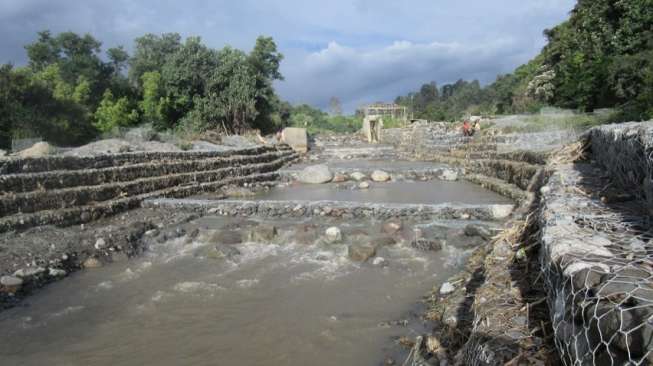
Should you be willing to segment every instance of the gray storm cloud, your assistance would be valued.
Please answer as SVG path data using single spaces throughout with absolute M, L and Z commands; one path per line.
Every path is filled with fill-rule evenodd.
M 493 80 L 497 74 L 511 71 L 515 64 L 528 57 L 513 39 L 504 39 L 480 45 L 467 45 L 456 43 L 441 43 L 417 44 L 405 41 L 396 42 L 386 47 L 369 50 L 361 50 L 340 45 L 335 42 L 329 43 L 327 47 L 319 51 L 296 56 L 284 65 L 284 72 L 287 77 L 287 81 L 278 85 L 280 93 L 292 96 L 290 100 L 297 103 L 306 102 L 316 104 L 324 107 L 332 96 L 338 97 L 349 111 L 363 103 L 381 100 L 391 100 L 397 95 L 417 88 L 422 83 L 435 79 L 441 83 L 453 82 L 459 78 L 476 79 L 486 82 Z M 295 95 L 293 90 L 303 90 Z

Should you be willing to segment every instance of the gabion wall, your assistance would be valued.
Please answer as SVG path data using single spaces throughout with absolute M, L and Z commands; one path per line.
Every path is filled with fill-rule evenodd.
M 651 230 L 651 155 L 653 123 L 606 126 L 589 131 L 586 136 L 591 147 L 590 159 L 600 165 L 580 164 L 574 166 L 558 166 L 542 191 L 543 197 L 539 220 L 542 246 L 541 257 L 556 344 L 565 365 L 647 365 L 653 363 L 653 234 Z M 620 199 L 612 202 L 608 191 Z
M 653 121 L 642 123 L 629 123 L 617 125 L 608 125 L 590 130 L 589 135 L 592 151 L 592 157 L 610 173 L 612 180 L 628 193 L 633 193 L 646 200 L 649 213 L 653 215 Z

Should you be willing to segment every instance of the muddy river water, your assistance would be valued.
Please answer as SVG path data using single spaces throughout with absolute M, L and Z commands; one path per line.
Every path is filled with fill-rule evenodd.
M 471 183 L 463 181 L 453 182 L 442 181 L 435 184 L 431 182 L 411 182 L 373 183 L 372 189 L 353 189 L 347 185 L 340 188 L 334 188 L 333 184 L 315 185 L 304 185 L 275 188 L 257 198 L 264 200 L 277 200 L 281 201 L 292 200 L 326 200 L 356 202 L 378 202 L 404 204 L 429 204 L 452 203 L 477 204 L 493 204 L 512 203 L 509 199 Z
M 452 244 L 439 251 L 421 251 L 411 247 L 409 240 L 380 248 L 375 253 L 385 261 L 359 263 L 348 259 L 348 245 L 359 239 L 351 232 L 363 230 L 372 234 L 381 232 L 381 222 L 358 222 L 336 223 L 343 231 L 343 241 L 333 244 L 319 240 L 329 222 L 320 222 L 316 227 L 318 240 L 307 244 L 295 242 L 292 229 L 303 222 L 287 221 L 272 222 L 279 230 L 277 237 L 269 241 L 247 241 L 232 245 L 228 255 L 215 256 L 211 233 L 227 226 L 240 228 L 261 223 L 249 221 L 245 224 L 227 218 L 203 217 L 188 224 L 187 231 L 198 229 L 200 233 L 192 238 L 187 236 L 165 241 L 152 241 L 144 256 L 97 269 L 82 271 L 39 291 L 21 306 L 0 313 L 0 365 L 379 365 L 389 355 L 401 364 L 406 354 L 393 341 L 400 336 L 414 338 L 424 332 L 426 326 L 417 315 L 420 297 L 456 272 L 470 248 Z M 445 235 L 460 235 L 466 222 L 428 223 L 409 223 Z M 496 199 L 495 195 L 474 186 L 473 200 Z M 311 187 L 308 193 L 314 199 L 320 199 L 320 189 Z M 395 193 L 385 191 L 384 196 L 393 197 Z

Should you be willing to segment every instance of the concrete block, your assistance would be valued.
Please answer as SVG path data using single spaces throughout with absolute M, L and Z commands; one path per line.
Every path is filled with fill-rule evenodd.
M 289 145 L 294 151 L 301 153 L 306 153 L 308 150 L 308 139 L 306 129 L 302 128 L 295 128 L 287 127 L 282 132 L 282 141 Z

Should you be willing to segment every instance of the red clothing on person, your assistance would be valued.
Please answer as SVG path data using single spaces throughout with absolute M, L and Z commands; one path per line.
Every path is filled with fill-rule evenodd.
M 468 121 L 464 121 L 463 126 L 463 134 L 464 136 L 468 136 L 471 135 L 471 127 Z

